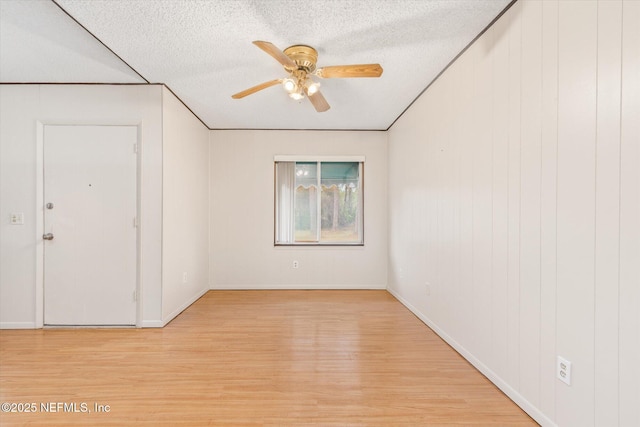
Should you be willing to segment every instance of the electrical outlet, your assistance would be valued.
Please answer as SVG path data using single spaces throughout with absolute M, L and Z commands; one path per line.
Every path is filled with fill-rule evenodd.
M 185 284 L 187 283 L 188 279 L 188 277 L 187 272 L 183 272 L 182 279 L 182 283 Z
M 557 378 L 565 383 L 570 386 L 571 384 L 571 362 L 565 359 L 560 356 L 557 356 Z
M 299 262 L 296 260 L 294 260 L 292 264 L 292 266 L 294 269 L 298 269 L 299 267 Z

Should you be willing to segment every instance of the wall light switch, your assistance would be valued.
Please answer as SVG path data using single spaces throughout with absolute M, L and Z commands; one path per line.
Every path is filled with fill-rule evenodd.
M 24 225 L 24 214 L 22 213 L 11 213 L 10 218 L 10 224 L 13 225 Z

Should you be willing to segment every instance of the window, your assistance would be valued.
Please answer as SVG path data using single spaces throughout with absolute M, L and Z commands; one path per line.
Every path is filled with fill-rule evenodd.
M 363 190 L 362 180 L 364 159 L 356 157 L 323 159 L 300 158 L 292 160 L 287 156 L 277 156 L 275 164 L 276 185 L 275 200 L 276 221 L 275 228 L 275 245 L 359 245 L 363 244 Z

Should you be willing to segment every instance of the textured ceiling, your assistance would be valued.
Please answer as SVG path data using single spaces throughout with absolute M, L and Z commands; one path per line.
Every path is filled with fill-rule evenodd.
M 0 0 L 0 82 L 60 82 L 64 83 L 93 82 L 145 83 L 143 79 L 69 17 L 57 6 L 49 0 L 36 1 L 32 0 Z
M 57 4 L 136 71 L 129 69 L 54 4 L 47 1 L 2 0 L 2 27 L 0 80 L 4 81 L 65 82 L 142 82 L 140 76 L 152 83 L 164 83 L 211 129 L 387 129 L 394 121 L 451 60 L 468 44 L 509 4 L 510 0 L 228 0 L 56 0 Z M 280 86 L 275 86 L 239 100 L 233 100 L 230 95 L 262 82 L 287 76 L 281 65 L 250 42 L 264 39 L 283 49 L 295 43 L 314 46 L 319 52 L 318 66 L 379 62 L 385 70 L 381 78 L 323 79 L 321 89 L 332 109 L 318 114 L 307 100 L 293 101 Z

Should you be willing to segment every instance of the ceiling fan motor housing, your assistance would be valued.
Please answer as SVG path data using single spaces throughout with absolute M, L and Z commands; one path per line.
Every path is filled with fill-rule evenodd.
M 305 45 L 294 45 L 287 48 L 282 52 L 295 62 L 299 69 L 302 69 L 309 73 L 315 72 L 318 55 L 317 51 L 313 47 Z M 294 70 L 287 69 L 290 72 Z

